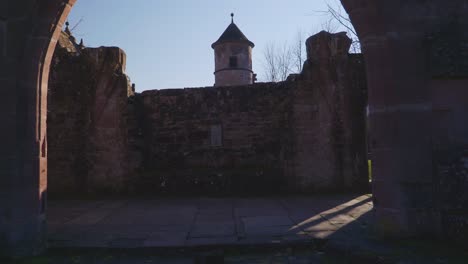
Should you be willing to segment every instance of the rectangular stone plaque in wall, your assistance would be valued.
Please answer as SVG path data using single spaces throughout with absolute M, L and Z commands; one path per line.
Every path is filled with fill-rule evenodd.
M 211 146 L 214 147 L 220 147 L 223 145 L 222 142 L 222 126 L 218 124 L 219 125 L 212 125 L 211 128 L 211 134 L 210 132 L 211 138 Z
M 430 75 L 434 78 L 441 78 L 446 79 L 457 78 L 455 79 L 464 78 L 468 78 L 468 34 L 459 22 L 455 21 L 446 25 L 437 32 L 433 33 L 427 37 L 428 57 Z

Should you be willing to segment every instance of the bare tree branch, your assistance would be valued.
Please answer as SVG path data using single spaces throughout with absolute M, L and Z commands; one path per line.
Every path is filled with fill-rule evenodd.
M 346 30 L 349 37 L 351 38 L 352 42 L 350 49 L 350 52 L 357 53 L 361 52 L 361 48 L 359 39 L 357 33 L 354 28 L 349 17 L 347 15 L 343 9 L 341 3 L 336 0 L 327 0 L 327 10 L 323 11 L 315 11 L 327 17 L 328 17 L 328 23 L 332 23 L 338 25 Z M 329 32 L 333 31 L 328 30 Z
M 305 58 L 305 46 L 304 41 L 305 43 L 304 36 L 302 29 L 297 32 L 296 38 L 292 46 L 292 54 L 294 58 L 295 68 L 297 73 L 298 73 L 302 72 L 303 62 L 304 64 Z
M 267 81 L 274 82 L 278 81 L 278 72 L 276 60 L 276 47 L 274 43 L 268 43 L 264 51 L 264 64 L 266 79 Z
M 287 43 L 284 43 L 283 47 L 280 48 L 278 53 L 277 54 L 277 62 L 279 67 L 280 79 L 282 81 L 286 80 L 289 75 L 291 72 L 291 67 L 293 63 L 293 59 L 291 50 Z
M 264 51 L 264 64 L 265 80 L 269 82 L 275 82 L 282 81 L 286 80 L 289 75 L 293 72 L 293 68 L 295 64 L 295 58 L 293 50 L 286 42 L 281 46 L 279 46 L 274 43 L 269 43 L 266 47 Z
M 72 32 L 84 21 L 83 17 L 81 18 L 80 19 L 70 30 Z
M 350 19 L 341 15 L 341 13 L 330 6 L 330 4 L 327 4 L 328 9 L 328 13 L 334 18 L 334 20 L 344 27 L 355 36 L 357 37 L 357 34 L 352 26 Z

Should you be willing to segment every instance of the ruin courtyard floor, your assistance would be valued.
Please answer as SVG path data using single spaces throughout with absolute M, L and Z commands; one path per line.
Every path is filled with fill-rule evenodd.
M 128 248 L 191 247 L 217 245 L 246 245 L 291 243 L 316 239 L 324 239 L 338 237 L 350 232 L 366 232 L 371 218 L 372 201 L 370 195 L 343 195 L 339 196 L 260 198 L 164 198 L 158 199 L 81 201 L 73 200 L 49 201 L 48 216 L 49 247 L 112 248 Z
M 377 239 L 372 233 L 373 212 L 372 195 L 351 195 L 294 196 L 250 198 L 204 198 L 200 197 L 137 199 L 89 200 L 53 200 L 48 202 L 48 226 L 49 252 L 48 263 L 65 263 L 73 257 L 83 260 L 74 263 L 139 263 L 145 259 L 156 261 L 146 263 L 193 263 L 193 256 L 205 252 L 223 255 L 226 263 L 386 263 L 379 260 L 399 259 L 400 255 L 405 259 L 423 259 L 423 263 L 462 263 L 468 256 L 458 249 L 447 246 L 448 251 L 440 248 L 440 242 L 430 241 L 394 241 L 390 242 Z M 335 262 L 327 262 L 329 256 L 342 256 Z M 349 260 L 356 258 L 370 262 L 354 262 Z M 463 261 L 461 262 L 439 262 L 452 259 Z M 128 259 L 128 262 L 114 262 L 118 259 Z M 182 262 L 171 262 L 175 258 Z M 258 253 L 264 248 L 268 251 Z

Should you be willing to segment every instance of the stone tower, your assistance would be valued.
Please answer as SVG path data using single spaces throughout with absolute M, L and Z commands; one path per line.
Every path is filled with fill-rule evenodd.
M 234 22 L 234 14 L 231 14 L 232 19 L 231 23 L 217 41 L 212 44 L 215 54 L 215 86 L 228 86 L 253 84 L 255 79 L 255 75 L 252 70 L 252 50 L 255 46 L 241 31 Z

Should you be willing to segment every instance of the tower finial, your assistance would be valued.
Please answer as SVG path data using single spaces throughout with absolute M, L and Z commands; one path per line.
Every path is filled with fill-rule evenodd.
M 231 23 L 234 23 L 234 13 L 231 13 L 231 19 L 232 19 Z
M 66 34 L 71 35 L 71 32 L 69 28 L 70 23 L 67 21 L 66 20 L 65 26 L 66 24 L 65 33 L 68 33 Z

